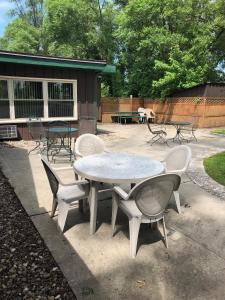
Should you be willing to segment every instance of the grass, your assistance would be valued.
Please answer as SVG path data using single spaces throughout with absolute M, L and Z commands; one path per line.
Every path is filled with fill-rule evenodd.
M 208 175 L 220 184 L 225 186 L 225 152 L 220 152 L 222 153 L 217 153 L 217 154 L 207 158 L 205 158 L 203 163 L 204 163 L 205 170 Z
M 225 136 L 225 129 L 214 129 L 216 130 L 212 130 L 211 133 L 220 134 L 224 134 Z

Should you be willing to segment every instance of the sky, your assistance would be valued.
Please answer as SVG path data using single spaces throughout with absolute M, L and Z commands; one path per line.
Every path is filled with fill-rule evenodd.
M 7 15 L 8 12 L 11 7 L 12 9 L 12 3 L 8 0 L 0 0 L 0 37 L 3 36 L 4 30 L 7 25 L 10 21 L 11 18 Z

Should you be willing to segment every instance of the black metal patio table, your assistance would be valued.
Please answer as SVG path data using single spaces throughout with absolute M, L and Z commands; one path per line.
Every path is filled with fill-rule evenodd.
M 52 159 L 54 159 L 54 157 L 60 154 L 64 149 L 64 152 L 67 153 L 63 155 L 70 155 L 70 161 L 72 156 L 71 141 L 71 134 L 78 131 L 78 129 L 77 128 L 65 127 L 52 127 L 47 129 L 48 133 L 52 134 L 52 135 L 57 137 L 59 139 L 59 143 L 56 148 L 55 146 L 54 148 L 54 142 L 48 142 L 48 143 L 47 155 L 49 156 L 49 151 L 51 151 L 51 147 L 53 149 L 52 152 Z M 68 144 L 65 144 L 65 139 L 68 138 Z M 47 140 L 50 141 L 50 139 Z
M 175 143 L 176 141 L 179 142 L 181 145 L 182 141 L 187 141 L 187 142 L 189 141 L 185 139 L 181 132 L 181 128 L 182 126 L 186 126 L 191 125 L 191 122 L 185 121 L 168 121 L 164 123 L 167 125 L 171 125 L 175 127 L 176 129 L 176 135 L 172 138 L 168 140 L 173 140 Z

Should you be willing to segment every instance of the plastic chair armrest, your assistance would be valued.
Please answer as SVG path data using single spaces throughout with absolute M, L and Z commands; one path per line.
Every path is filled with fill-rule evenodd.
M 129 196 L 121 187 L 117 186 L 115 186 L 113 190 L 124 200 L 126 200 L 130 197 Z
M 184 173 L 185 173 L 187 169 L 185 166 L 185 168 L 177 170 L 166 170 L 166 173 L 171 174 L 176 174 L 180 176 Z
M 82 158 L 83 156 L 81 153 L 77 152 L 75 152 L 74 155 L 76 159 L 78 158 Z
M 89 185 L 89 181 L 84 179 L 85 180 L 78 180 L 74 182 L 66 184 L 62 184 L 60 185 L 66 186 L 81 185 Z
M 64 167 L 56 168 L 52 167 L 53 170 L 56 171 L 70 170 L 74 169 L 73 168 L 72 166 L 68 167 Z
M 105 148 L 104 153 L 110 153 L 111 151 L 107 149 L 106 150 Z

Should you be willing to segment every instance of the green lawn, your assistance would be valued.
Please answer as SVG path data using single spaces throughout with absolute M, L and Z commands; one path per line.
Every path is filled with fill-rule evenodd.
M 222 153 L 219 153 L 210 157 L 204 159 L 204 164 L 205 170 L 209 176 L 219 183 L 225 186 L 225 152 L 220 152 Z
M 222 134 L 224 134 L 225 136 L 225 129 L 214 129 L 216 130 L 212 130 L 211 133 Z

